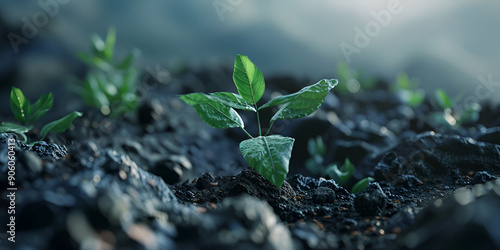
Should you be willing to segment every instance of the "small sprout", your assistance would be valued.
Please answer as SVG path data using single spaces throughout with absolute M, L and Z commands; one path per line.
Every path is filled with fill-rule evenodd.
M 375 180 L 371 177 L 366 177 L 355 184 L 351 190 L 351 193 L 354 194 L 362 191 L 366 189 L 372 181 L 374 181 Z
M 17 134 L 22 137 L 24 142 L 29 142 L 28 138 L 26 135 L 33 127 L 33 123 L 37 121 L 47 113 L 53 106 L 53 97 L 52 93 L 42 95 L 35 103 L 31 105 L 28 99 L 24 95 L 20 89 L 13 87 L 11 91 L 10 102 L 11 111 L 13 112 L 14 116 L 21 124 L 7 122 L 3 122 L 0 126 L 0 133 L 8 132 Z M 40 133 L 41 137 L 40 141 L 44 139 L 48 133 L 53 132 L 57 133 L 65 131 L 71 124 L 74 119 L 82 116 L 82 113 L 75 111 L 60 119 L 44 125 Z M 37 143 L 35 141 L 31 144 Z
M 391 89 L 404 103 L 413 108 L 417 107 L 421 105 L 425 99 L 425 91 L 422 89 L 417 89 L 418 85 L 419 85 L 418 80 L 414 79 L 410 79 L 407 74 L 403 73 L 399 73 L 396 80 L 396 84 L 393 85 Z
M 324 160 L 324 156 L 326 153 L 326 147 L 321 137 L 319 136 L 314 139 L 315 138 L 310 138 L 308 142 L 308 151 L 311 156 L 311 158 L 307 159 L 305 163 L 306 169 L 310 171 L 312 173 L 317 175 L 319 174 L 324 175 L 325 169 L 323 165 Z
M 459 102 L 458 101 L 454 101 L 447 95 L 445 91 L 441 89 L 437 89 L 435 92 L 436 101 L 438 106 L 442 109 L 442 112 L 435 112 L 431 114 L 432 120 L 435 124 L 443 125 L 446 127 L 451 127 L 458 126 L 463 124 L 472 123 L 479 119 L 479 113 L 482 108 L 478 103 L 470 103 L 468 106 L 464 107 L 454 104 Z
M 306 162 L 306 167 L 311 173 L 316 175 L 327 176 L 332 179 L 336 181 L 339 185 L 344 186 L 348 183 L 349 179 L 354 175 L 355 171 L 355 166 L 347 157 L 340 169 L 337 164 L 332 164 L 326 167 L 324 165 L 324 156 L 326 153 L 326 148 L 323 141 L 321 137 L 317 136 L 319 137 L 309 139 L 308 144 L 308 151 L 311 156 Z M 371 177 L 367 177 L 355 184 L 352 190 L 356 190 L 358 192 L 364 190 L 368 184 L 364 185 L 363 183 L 369 178 L 372 182 L 373 180 Z
M 273 125 L 276 120 L 293 119 L 304 117 L 310 115 L 320 107 L 329 91 L 337 85 L 337 79 L 324 79 L 313 85 L 305 87 L 296 93 L 277 97 L 259 107 L 257 103 L 262 98 L 265 88 L 264 77 L 258 68 L 252 63 L 248 57 L 241 55 L 237 55 L 235 60 L 233 78 L 238 94 L 227 92 L 221 92 L 209 94 L 199 93 L 193 93 L 179 96 L 183 101 L 194 108 L 198 114 L 206 123 L 215 128 L 227 128 L 240 127 L 250 138 L 240 143 L 240 151 L 248 164 L 278 188 L 281 187 L 288 173 L 290 160 L 294 139 L 277 135 L 268 135 Z M 235 109 L 256 112 L 260 136 L 254 137 L 245 130 L 243 120 Z M 259 114 L 259 110 L 275 106 L 281 106 L 271 119 L 269 128 L 264 135 L 261 129 Z
M 452 108 L 453 103 L 451 99 L 446 93 L 445 91 L 441 89 L 437 89 L 435 92 L 436 99 L 438 104 L 443 110 L 450 109 Z
M 77 89 L 81 97 L 87 105 L 99 109 L 103 115 L 121 116 L 136 109 L 139 103 L 139 99 L 136 86 L 138 83 L 137 77 L 138 71 L 133 65 L 133 61 L 140 53 L 137 49 L 133 49 L 121 62 L 113 62 L 114 47 L 116 40 L 116 31 L 112 26 L 108 31 L 107 36 L 105 41 L 95 34 L 91 37 L 92 45 L 92 55 L 88 55 L 83 53 L 79 54 L 80 59 L 91 67 L 90 71 L 85 78 L 83 82 L 83 86 Z
M 327 173 L 329 176 L 331 178 L 341 185 L 345 185 L 346 182 L 351 178 L 355 171 L 355 167 L 354 164 L 352 164 L 348 158 L 346 158 L 341 168 L 339 169 L 337 165 L 335 164 L 332 165 L 327 168 Z
M 346 94 L 351 94 L 359 92 L 361 90 L 369 90 L 374 88 L 376 83 L 374 79 L 361 80 L 361 74 L 357 71 L 350 68 L 347 63 L 343 62 L 339 62 L 337 65 L 337 72 L 339 76 L 339 82 L 341 83 L 338 88 L 339 93 Z

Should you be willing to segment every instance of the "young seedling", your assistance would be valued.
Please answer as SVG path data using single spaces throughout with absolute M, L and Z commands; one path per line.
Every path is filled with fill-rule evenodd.
M 321 137 L 317 136 L 316 138 L 310 138 L 308 141 L 308 151 L 310 155 L 310 158 L 306 160 L 305 165 L 306 169 L 312 173 L 312 174 L 316 175 L 327 176 L 325 165 L 324 167 L 324 157 L 326 153 L 326 147 Z
M 133 60 L 141 53 L 134 48 L 123 61 L 116 63 L 113 62 L 114 45 L 116 40 L 116 33 L 115 29 L 111 27 L 108 31 L 107 36 L 105 41 L 95 34 L 91 37 L 92 43 L 92 55 L 88 55 L 83 53 L 79 54 L 80 59 L 88 64 L 91 68 L 83 83 L 83 87 L 78 89 L 82 99 L 90 106 L 99 109 L 105 115 L 111 115 L 115 117 L 121 116 L 136 109 L 139 103 L 139 98 L 136 87 L 137 83 L 137 74 L 138 70 L 133 66 Z
M 52 108 L 53 102 L 53 97 L 52 93 L 42 95 L 34 104 L 30 104 L 29 100 L 24 95 L 20 89 L 13 87 L 11 91 L 10 100 L 10 106 L 14 116 L 21 124 L 7 122 L 3 122 L 0 126 L 0 133 L 10 132 L 15 133 L 22 137 L 24 142 L 30 143 L 26 134 L 33 128 L 33 123 L 37 121 L 47 113 Z M 71 124 L 76 117 L 81 117 L 82 113 L 74 111 L 62 118 L 45 125 L 40 132 L 41 137 L 40 141 L 44 139 L 49 132 L 64 132 Z M 30 144 L 34 144 L 37 142 L 34 142 Z
M 410 79 L 407 74 L 403 73 L 399 73 L 397 76 L 396 83 L 391 88 L 394 93 L 397 94 L 400 99 L 409 106 L 414 108 L 421 105 L 425 99 L 425 90 L 417 88 L 419 84 L 418 80 Z
M 441 112 L 435 112 L 431 114 L 433 122 L 444 126 L 451 127 L 458 126 L 462 124 L 471 123 L 477 121 L 479 118 L 479 113 L 482 108 L 478 103 L 471 103 L 467 106 L 462 109 L 458 108 L 458 105 L 447 95 L 445 91 L 441 89 L 437 89 L 435 92 L 435 96 L 437 104 L 443 111 Z
M 354 94 L 362 90 L 369 90 L 375 88 L 375 84 L 376 84 L 374 79 L 361 79 L 361 73 L 355 70 L 350 68 L 346 62 L 338 62 L 337 65 L 337 72 L 339 76 L 339 80 L 342 84 L 338 88 L 338 92 L 342 94 Z
M 326 147 L 321 137 L 317 136 L 316 139 L 311 138 L 308 142 L 308 150 L 311 156 L 306 162 L 306 167 L 310 172 L 314 174 L 318 174 L 322 176 L 327 176 L 336 181 L 340 185 L 345 187 L 346 184 L 355 172 L 355 168 L 354 164 L 350 162 L 349 158 L 346 158 L 343 165 L 339 168 L 337 164 L 331 164 L 325 167 L 324 162 L 324 156 L 326 153 Z M 351 190 L 353 194 L 364 190 L 368 185 L 374 179 L 370 177 L 366 177 L 355 184 Z
M 193 106 L 198 114 L 206 123 L 215 128 L 226 128 L 239 127 L 251 138 L 240 142 L 240 150 L 247 163 L 278 188 L 282 186 L 289 169 L 289 162 L 294 141 L 293 138 L 276 135 L 268 135 L 273 125 L 276 120 L 293 119 L 304 117 L 310 115 L 320 107 L 329 91 L 337 85 L 337 79 L 324 79 L 313 85 L 308 86 L 295 93 L 274 98 L 260 107 L 257 104 L 263 95 L 265 88 L 264 77 L 258 68 L 246 56 L 237 55 L 235 61 L 233 79 L 239 94 L 227 92 L 220 92 L 208 94 L 200 93 L 193 93 L 179 96 L 181 99 L 189 105 Z M 254 137 L 245 130 L 243 121 L 235 109 L 256 112 L 260 136 Z M 271 119 L 269 129 L 263 135 L 260 123 L 259 110 L 275 106 L 281 106 Z

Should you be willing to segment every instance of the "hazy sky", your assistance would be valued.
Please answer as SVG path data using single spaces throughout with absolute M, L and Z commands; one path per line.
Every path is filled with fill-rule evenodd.
M 109 1 L 53 0 L 48 2 L 58 3 L 57 10 L 48 8 L 53 12 L 47 25 L 43 26 L 35 39 L 58 40 L 68 52 L 89 50 L 89 38 L 92 33 L 104 34 L 109 25 L 115 25 L 118 31 L 118 52 L 124 53 L 133 47 L 142 49 L 142 66 L 166 65 L 171 60 L 184 60 L 195 66 L 204 66 L 215 62 L 232 64 L 235 54 L 247 54 L 266 75 L 282 74 L 313 78 L 336 77 L 335 64 L 340 61 L 348 61 L 351 67 L 371 76 L 381 77 L 392 82 L 398 72 L 406 72 L 413 77 L 418 77 L 425 88 L 431 90 L 437 87 L 447 88 L 452 95 L 471 95 L 480 84 L 479 77 L 486 79 L 491 75 L 491 94 L 500 97 L 500 83 L 496 87 L 495 82 L 500 82 L 500 50 L 500 3 L 496 1 L 476 1 L 456 0 L 434 1 L 347 1 L 317 0 L 312 2 L 299 0 L 275 1 L 226 0 L 172 1 Z M 20 3 L 16 1 L 2 1 L 0 13 L 10 25 L 23 25 L 22 18 L 32 19 L 47 7 L 36 3 Z M 22 35 L 22 30 L 11 31 Z M 19 45 L 20 51 L 26 45 Z

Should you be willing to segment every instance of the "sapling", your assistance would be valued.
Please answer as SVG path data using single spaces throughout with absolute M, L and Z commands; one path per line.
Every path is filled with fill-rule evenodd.
M 344 162 L 339 169 L 338 164 L 330 164 L 325 167 L 324 161 L 324 157 L 326 153 L 327 149 L 321 137 L 319 135 L 318 137 L 309 139 L 308 144 L 308 150 L 311 156 L 306 162 L 306 168 L 312 173 L 317 175 L 326 176 L 336 181 L 340 186 L 346 187 L 346 185 L 349 180 L 354 174 L 356 170 L 354 165 L 347 157 Z M 366 177 L 359 181 L 352 187 L 351 192 L 353 194 L 364 190 L 374 179 L 370 177 Z
M 258 68 L 246 56 L 237 55 L 235 60 L 233 78 L 238 94 L 227 92 L 218 92 L 209 94 L 199 93 L 193 93 L 179 96 L 181 99 L 189 105 L 193 106 L 197 113 L 206 123 L 215 128 L 228 128 L 239 127 L 251 138 L 241 142 L 239 147 L 242 154 L 247 163 L 264 177 L 277 187 L 281 187 L 287 175 L 294 139 L 289 137 L 284 137 L 280 135 L 269 135 L 274 122 L 278 120 L 301 118 L 310 115 L 319 108 L 324 101 L 329 91 L 337 85 L 337 79 L 324 79 L 313 85 L 308 86 L 295 93 L 274 98 L 261 106 L 257 105 L 263 95 L 265 88 L 264 77 Z M 259 135 L 255 138 L 246 130 L 242 119 L 235 109 L 256 112 L 259 131 Z M 271 119 L 269 128 L 264 134 L 261 128 L 259 110 L 275 106 L 281 106 Z
M 415 108 L 419 106 L 424 102 L 425 98 L 425 92 L 423 89 L 417 88 L 420 82 L 416 79 L 410 79 L 407 74 L 403 73 L 399 73 L 397 76 L 396 83 L 391 86 L 391 90 L 405 103 L 409 106 Z
M 137 86 L 138 82 L 137 77 L 138 70 L 133 64 L 134 59 L 141 53 L 137 49 L 133 49 L 122 61 L 116 62 L 113 59 L 116 36 L 116 32 L 114 28 L 110 26 L 105 41 L 97 35 L 92 35 L 92 54 L 79 53 L 80 59 L 89 65 L 91 69 L 85 78 L 81 87 L 77 86 L 76 90 L 87 105 L 97 108 L 105 115 L 110 115 L 117 117 L 124 115 L 137 109 L 139 102 L 139 96 L 137 92 Z
M 20 124 L 8 122 L 3 122 L 0 126 L 0 133 L 8 132 L 17 134 L 22 137 L 24 142 L 29 142 L 29 138 L 25 135 L 33 128 L 33 124 L 46 114 L 52 107 L 53 103 L 53 97 L 52 93 L 42 95 L 34 104 L 30 104 L 29 100 L 24 95 L 20 89 L 13 87 L 10 96 L 10 106 L 15 118 L 17 119 Z M 48 123 L 41 129 L 40 134 L 41 137 L 40 141 L 44 139 L 49 132 L 64 132 L 71 124 L 74 119 L 82 116 L 82 113 L 75 111 L 55 121 Z M 30 143 L 35 144 L 36 142 Z
M 476 122 L 479 118 L 479 114 L 482 108 L 478 103 L 473 102 L 468 104 L 468 106 L 464 106 L 461 110 L 459 105 L 456 105 L 458 101 L 454 101 L 447 95 L 445 91 L 441 89 L 437 89 L 435 92 L 435 96 L 437 105 L 441 108 L 442 112 L 437 112 L 431 113 L 431 115 L 433 122 L 447 127 L 451 127 L 458 126 L 464 124 Z

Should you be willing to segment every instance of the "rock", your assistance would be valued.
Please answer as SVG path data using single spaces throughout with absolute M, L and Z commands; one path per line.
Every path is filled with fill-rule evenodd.
M 139 142 L 130 140 L 125 140 L 122 145 L 121 145 L 125 153 L 130 153 L 128 152 L 136 154 L 143 155 L 143 147 Z
M 206 173 L 197 179 L 196 184 L 196 188 L 198 188 L 200 190 L 204 189 L 210 186 L 210 185 L 215 183 L 215 179 L 214 176 L 209 173 Z
M 362 216 L 370 216 L 381 215 L 386 206 L 388 202 L 388 198 L 381 188 L 379 184 L 375 182 L 370 184 L 365 190 L 357 194 L 354 200 L 354 206 L 356 211 Z
M 492 127 L 494 128 L 489 128 L 484 130 L 479 133 L 478 134 L 475 138 L 478 141 L 495 144 L 500 144 L 500 127 Z
M 41 142 L 38 142 L 32 146 L 32 150 L 36 153 L 43 159 L 47 158 L 50 156 L 56 158 L 54 159 L 59 159 L 64 158 L 67 154 L 67 148 L 64 146 L 59 145 L 55 144 L 48 144 L 48 143 L 44 141 L 39 141 Z
M 19 213 L 19 227 L 16 233 L 16 248 L 37 248 L 42 244 L 48 248 L 55 249 L 62 247 L 66 249 L 94 247 L 94 243 L 105 244 L 112 248 L 129 248 L 170 249 L 174 248 L 174 238 L 177 233 L 173 225 L 182 224 L 195 224 L 198 220 L 194 208 L 188 205 L 181 205 L 170 189 L 161 178 L 144 171 L 126 156 L 115 151 L 109 150 L 99 151 L 93 166 L 89 168 L 74 168 L 60 164 L 57 170 L 60 175 L 56 178 L 47 179 L 43 182 L 26 187 L 16 192 L 16 209 Z M 68 180 L 60 177 L 70 173 Z M 3 216 L 1 223 L 5 221 Z
M 307 222 L 309 223 L 298 223 L 290 226 L 290 230 L 294 238 L 298 238 L 302 244 L 302 249 L 335 249 L 339 248 L 337 235 L 332 234 L 323 232 L 315 223 Z
M 187 179 L 187 177 L 192 168 L 191 162 L 183 155 L 173 155 L 157 161 L 152 169 L 150 169 L 150 172 L 161 177 L 166 183 L 172 185 L 177 183 L 183 180 Z
M 416 183 L 420 180 L 435 181 L 439 177 L 440 181 L 451 185 L 457 180 L 461 180 L 468 172 L 485 171 L 492 173 L 496 172 L 500 170 L 500 145 L 491 144 L 477 141 L 469 137 L 463 137 L 456 135 L 445 135 L 428 132 L 419 135 L 402 143 L 385 154 L 376 166 L 374 174 L 377 181 L 390 183 L 396 185 L 407 183 L 408 175 L 413 175 Z
M 312 193 L 312 198 L 314 203 L 319 204 L 328 203 L 332 203 L 336 198 L 335 193 L 336 192 L 331 189 L 326 187 L 320 187 L 318 188 L 313 190 Z
M 492 175 L 485 171 L 479 171 L 473 174 L 471 185 L 472 184 L 481 184 L 499 178 L 493 175 Z
M 138 120 L 143 126 L 151 125 L 153 123 L 157 120 L 161 119 L 165 112 L 163 107 L 158 100 L 154 99 L 153 100 L 142 103 L 137 110 Z
M 328 180 L 321 178 L 318 179 L 304 176 L 300 174 L 296 174 L 291 177 L 287 178 L 287 180 L 293 188 L 297 189 L 300 192 L 307 193 L 311 190 L 317 189 L 321 187 L 325 187 L 331 189 L 334 193 L 335 199 L 348 200 L 352 200 L 352 197 L 350 193 L 342 187 L 338 185 L 335 181 L 330 179 Z
M 207 249 L 296 249 L 289 230 L 274 213 L 272 208 L 265 202 L 246 194 L 241 196 L 225 199 L 220 208 L 208 212 L 202 220 L 200 226 L 197 228 L 199 237 L 195 242 L 181 242 L 180 249 L 192 247 Z
M 398 248 L 419 249 L 500 249 L 500 179 L 483 184 L 476 185 L 472 188 L 463 188 L 456 190 L 452 196 L 446 199 L 438 199 L 434 203 L 423 210 L 417 217 L 415 225 L 413 226 L 398 239 Z

